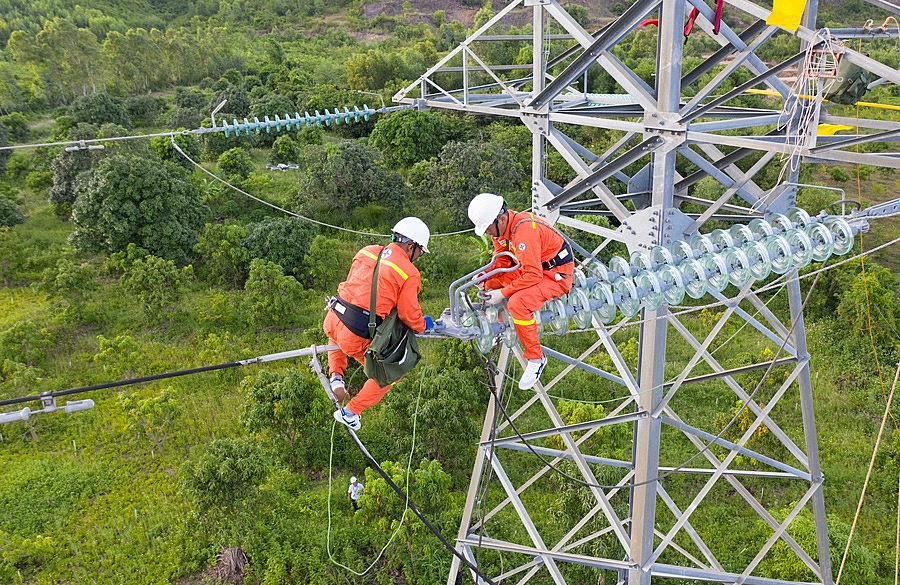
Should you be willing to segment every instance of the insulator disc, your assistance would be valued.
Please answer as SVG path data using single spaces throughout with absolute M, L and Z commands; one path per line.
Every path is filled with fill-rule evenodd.
M 812 258 L 816 261 L 823 261 L 832 255 L 834 248 L 834 241 L 831 231 L 823 223 L 810 223 L 804 230 L 807 235 L 810 239 L 813 245 L 812 252 Z
M 574 310 L 573 320 L 576 326 L 580 329 L 590 328 L 592 320 L 590 300 L 584 289 L 573 287 L 568 296 L 568 301 Z
M 783 234 L 794 228 L 793 224 L 791 221 L 786 215 L 778 213 L 767 214 L 766 218 L 777 234 L 778 232 Z
M 629 264 L 625 259 L 618 256 L 613 256 L 609 261 L 608 265 L 610 273 L 616 273 L 609 276 L 615 279 L 619 276 L 630 278 L 631 276 L 631 268 Z
M 716 250 L 715 246 L 711 239 L 708 235 L 698 233 L 691 237 L 690 244 L 693 251 L 694 257 L 698 259 L 705 254 L 714 253 Z
M 799 270 L 809 264 L 812 259 L 812 251 L 813 245 L 809 237 L 800 229 L 791 229 L 785 235 L 792 252 L 791 262 L 792 267 Z
M 735 246 L 734 240 L 731 234 L 727 231 L 720 229 L 714 229 L 709 235 L 712 242 L 716 246 L 717 251 L 721 252 L 727 248 Z
M 797 207 L 791 207 L 787 212 L 787 216 L 797 228 L 805 228 L 810 225 L 812 221 L 808 213 L 804 209 Z
M 485 315 L 480 315 L 478 321 L 479 333 L 475 340 L 478 350 L 483 354 L 488 354 L 493 347 L 494 335 L 491 328 L 492 321 Z
M 729 233 L 732 238 L 734 243 L 734 247 L 741 247 L 746 243 L 755 239 L 753 233 L 745 224 L 735 224 L 729 229 Z
M 466 310 L 462 313 L 460 326 L 461 325 L 464 327 L 471 327 L 475 326 L 478 322 L 478 316 L 476 312 L 471 310 Z
M 593 259 L 587 265 L 588 274 L 604 282 L 610 282 L 609 272 L 605 264 L 599 260 Z
M 663 296 L 660 282 L 656 274 L 645 270 L 637 275 L 634 279 L 641 301 L 645 308 L 652 311 L 658 310 L 663 302 Z
M 505 306 L 493 305 L 486 310 L 486 316 L 491 323 L 500 322 L 504 327 L 500 334 L 501 340 L 506 347 L 514 347 L 517 337 L 515 327 L 511 316 Z
M 746 254 L 741 248 L 727 248 L 721 253 L 728 269 L 729 281 L 735 286 L 740 288 L 747 284 L 753 277 L 750 268 L 750 262 Z
M 557 335 L 568 331 L 569 327 L 569 318 L 567 315 L 566 306 L 562 299 L 551 299 L 544 304 L 544 316 L 548 317 L 544 327 L 551 333 Z
M 590 296 L 593 315 L 600 323 L 605 324 L 612 322 L 615 317 L 617 310 L 611 286 L 605 282 L 597 282 L 590 290 Z
M 750 270 L 752 277 L 756 280 L 763 280 L 771 273 L 771 262 L 765 247 L 761 242 L 755 241 L 751 241 L 744 244 L 741 249 L 746 255 L 750 263 Z
M 768 236 L 762 243 L 765 247 L 771 262 L 771 270 L 776 274 L 785 274 L 792 266 L 792 253 L 789 245 L 784 235 Z
M 652 270 L 652 261 L 648 253 L 639 250 L 634 252 L 630 256 L 630 265 L 633 273 L 637 274 L 645 270 Z
M 693 250 L 689 244 L 682 240 L 677 240 L 671 245 L 670 249 L 675 265 L 680 265 L 687 260 L 691 260 L 694 258 L 694 254 Z
M 633 317 L 640 309 L 641 302 L 634 284 L 630 278 L 619 278 L 613 284 L 613 292 L 616 299 L 616 303 L 619 309 L 626 318 Z
M 662 265 L 657 273 L 660 281 L 666 303 L 670 305 L 677 305 L 681 303 L 685 294 L 685 290 L 684 281 L 681 272 L 675 267 L 668 265 Z
M 717 253 L 707 253 L 699 260 L 703 266 L 705 270 L 708 283 L 708 290 L 720 292 L 726 288 L 729 282 L 729 274 L 726 263 L 721 255 Z
M 662 265 L 674 265 L 674 260 L 671 252 L 665 247 L 657 245 L 651 249 L 650 254 L 651 261 L 655 269 L 659 270 Z
M 587 286 L 587 278 L 584 271 L 580 268 L 575 268 L 573 271 L 572 282 L 574 287 L 578 287 L 583 288 Z
M 834 216 L 830 216 L 825 219 L 825 225 L 828 227 L 832 234 L 834 245 L 834 254 L 839 255 L 845 255 L 852 249 L 853 243 L 853 232 L 849 225 L 844 219 Z
M 771 236 L 774 232 L 771 225 L 763 219 L 755 218 L 748 223 L 748 228 L 753 235 L 755 240 L 760 240 L 766 237 Z
M 707 280 L 705 270 L 698 260 L 688 260 L 680 266 L 681 273 L 685 288 L 686 294 L 692 298 L 700 298 L 707 292 Z

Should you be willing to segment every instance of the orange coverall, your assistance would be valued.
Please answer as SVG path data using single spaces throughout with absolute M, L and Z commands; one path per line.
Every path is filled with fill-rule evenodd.
M 540 345 L 534 313 L 548 300 L 568 293 L 571 287 L 574 263 L 570 262 L 545 271 L 541 264 L 554 258 L 563 246 L 564 239 L 556 230 L 529 212 L 515 212 L 508 209 L 509 219 L 505 233 L 498 238 L 492 237 L 495 254 L 502 251 L 512 252 L 519 260 L 520 268 L 512 272 L 502 273 L 491 278 L 485 282 L 485 290 L 501 289 L 501 293 L 508 299 L 507 306 L 516 328 L 516 333 L 522 345 L 525 359 L 540 359 L 543 355 Z M 491 268 L 511 265 L 506 258 L 500 258 Z
M 425 321 L 417 298 L 421 288 L 421 277 L 404 250 L 393 242 L 386 247 L 371 245 L 360 250 L 353 259 L 347 279 L 338 286 L 338 294 L 342 300 L 366 310 L 370 310 L 371 286 L 377 255 L 382 251 L 382 258 L 379 269 L 376 304 L 376 314 L 384 319 L 396 306 L 400 319 L 417 334 L 425 330 Z M 365 352 L 371 341 L 355 334 L 344 325 L 333 311 L 329 310 L 322 325 L 330 343 L 338 345 L 340 349 L 329 352 L 328 359 L 330 374 L 343 374 L 348 364 L 348 355 L 362 364 L 365 359 Z M 360 392 L 348 403 L 347 408 L 358 415 L 364 410 L 378 403 L 393 384 L 380 388 L 374 379 L 367 379 Z

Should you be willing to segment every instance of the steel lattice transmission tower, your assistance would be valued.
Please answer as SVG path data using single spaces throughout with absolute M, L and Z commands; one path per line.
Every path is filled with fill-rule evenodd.
M 640 312 L 637 364 L 626 356 L 621 336 L 628 319 L 586 334 L 584 349 L 572 357 L 547 349 L 557 365 L 528 396 L 515 395 L 509 415 L 531 446 L 515 433 L 493 399 L 489 404 L 456 545 L 474 563 L 503 556 L 495 581 L 566 583 L 570 565 L 614 571 L 620 584 L 645 585 L 662 578 L 729 583 L 786 583 L 758 576 L 759 564 L 778 542 L 808 568 L 814 583 L 833 584 L 800 286 L 795 270 L 787 274 L 788 315 L 779 317 L 755 293 L 751 283 L 705 297 L 723 302 L 721 315 L 700 333 L 667 307 Z M 555 0 L 513 0 L 417 81 L 393 97 L 397 102 L 519 120 L 532 134 L 532 199 L 534 212 L 548 220 L 583 232 L 593 252 L 614 241 L 633 251 L 689 239 L 711 221 L 745 223 L 766 213 L 782 213 L 796 203 L 798 161 L 835 161 L 898 168 L 900 159 L 893 154 L 860 154 L 854 147 L 862 142 L 895 140 L 900 123 L 833 116 L 815 100 L 800 99 L 778 75 L 790 67 L 807 68 L 805 47 L 818 43 L 815 0 L 808 2 L 800 28 L 794 33 L 766 24 L 771 8 L 746 0 L 726 0 L 720 26 L 714 8 L 702 2 L 637 0 L 619 17 L 595 33 L 588 32 Z M 587 501 L 581 519 L 552 521 L 531 488 L 551 481 L 550 490 L 564 482 L 539 462 L 532 450 L 586 482 Z M 598 397 L 618 396 L 600 419 L 567 426 L 551 393 L 572 376 L 597 387 Z M 655 79 L 644 79 L 617 58 L 615 48 L 635 34 L 649 35 L 644 20 L 658 20 Z M 737 329 L 779 350 L 770 358 L 734 366 L 711 348 Z M 705 532 L 711 523 L 733 523 L 735 530 L 762 530 L 741 554 L 720 550 Z M 712 37 L 720 47 L 691 67 L 683 67 L 684 23 L 695 10 L 694 34 Z M 798 36 L 801 52 L 781 64 L 767 65 L 755 53 L 774 35 Z M 692 389 L 715 383 L 725 395 L 719 419 L 693 412 Z M 900 83 L 900 72 L 845 46 L 840 57 L 891 83 Z M 811 514 L 815 524 L 816 550 L 804 550 L 787 530 L 800 513 Z M 744 90 L 763 85 L 777 97 L 768 107 L 752 108 L 729 105 Z M 596 127 L 617 138 L 602 149 L 575 139 L 567 127 Z M 547 177 L 547 157 L 554 151 L 571 167 L 573 179 L 560 186 Z M 531 63 L 497 62 L 496 43 L 514 43 L 520 60 L 530 45 Z M 787 156 L 786 177 L 775 185 L 761 185 L 754 179 L 768 165 L 781 166 Z M 632 437 L 630 453 L 600 437 L 611 428 Z M 822 122 L 853 127 L 850 136 L 816 136 Z M 695 187 L 708 176 L 721 186 L 716 196 L 698 196 Z M 617 88 L 613 95 L 588 92 L 595 80 L 612 78 Z M 722 427 L 743 403 L 743 423 L 724 435 Z M 759 390 L 749 377 L 771 371 L 776 383 Z M 727 515 L 716 519 L 708 513 L 713 501 L 728 500 Z M 508 22 L 531 22 L 532 34 L 509 34 Z M 511 358 L 523 359 L 519 351 L 504 349 L 499 360 L 501 373 Z M 885 31 L 844 31 L 843 36 L 886 36 Z M 447 584 L 458 580 L 461 566 L 455 558 Z M 680 459 L 666 457 L 668 445 L 681 445 Z M 611 229 L 590 220 L 596 215 L 609 217 Z M 684 462 L 685 445 L 695 451 L 696 458 Z M 778 126 L 792 117 L 806 122 Z

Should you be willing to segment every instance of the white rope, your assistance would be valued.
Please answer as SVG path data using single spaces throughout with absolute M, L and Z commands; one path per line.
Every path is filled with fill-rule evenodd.
M 891 405 L 900 375 L 900 361 L 898 365 L 891 391 L 888 397 L 884 413 L 876 440 L 869 466 L 866 475 L 856 511 L 854 516 L 845 549 L 842 558 L 837 577 L 835 581 L 835 585 L 839 585 L 843 570 L 846 562 L 856 526 L 860 515 L 868 485 L 883 434 L 890 411 Z
M 427 365 L 427 353 L 422 371 L 413 419 L 412 442 L 407 464 L 405 493 L 406 495 L 404 509 L 399 523 L 384 546 L 369 566 L 363 572 L 358 572 L 336 560 L 333 555 L 331 547 L 331 507 L 332 485 L 332 473 L 333 467 L 332 463 L 334 443 L 334 432 L 337 424 L 336 420 L 332 425 L 331 444 L 329 459 L 329 471 L 327 515 L 326 547 L 329 558 L 332 563 L 358 576 L 362 576 L 368 573 L 380 559 L 388 547 L 402 528 L 409 509 L 409 497 L 411 465 L 416 443 L 417 419 Z

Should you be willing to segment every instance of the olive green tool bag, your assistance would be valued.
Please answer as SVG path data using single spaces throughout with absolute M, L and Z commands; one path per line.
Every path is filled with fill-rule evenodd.
M 365 353 L 364 371 L 367 377 L 374 379 L 382 388 L 398 380 L 415 366 L 421 357 L 415 333 L 400 319 L 395 307 L 377 328 L 375 323 L 378 274 L 381 257 L 379 252 L 373 276 L 370 300 L 370 316 L 369 329 L 372 340 Z

